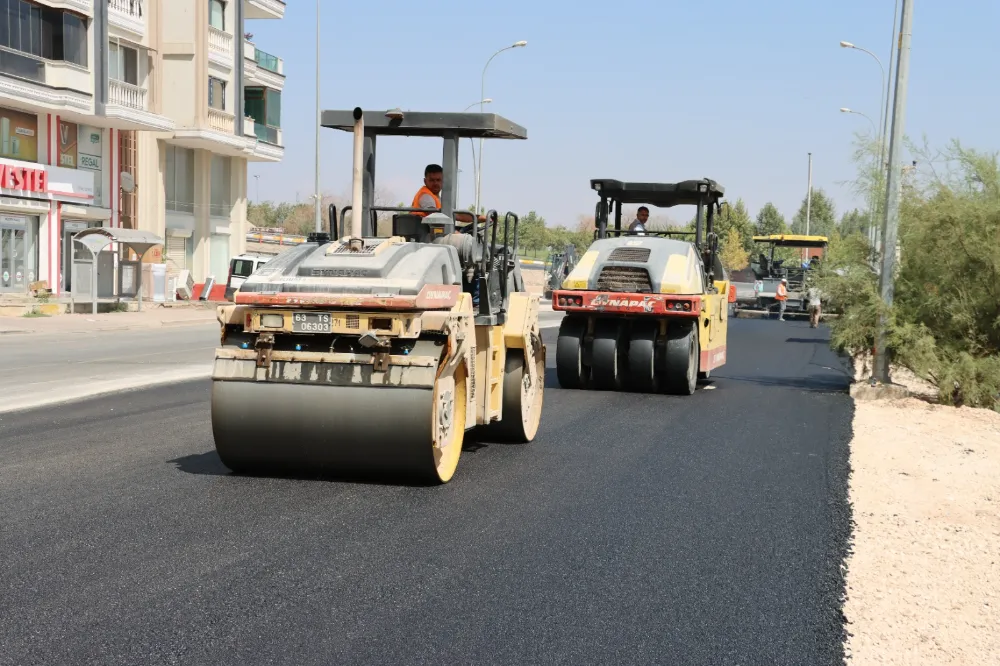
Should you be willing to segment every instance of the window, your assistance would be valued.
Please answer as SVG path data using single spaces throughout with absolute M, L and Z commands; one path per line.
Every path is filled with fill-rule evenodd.
M 213 216 L 229 218 L 231 206 L 231 158 L 213 155 L 211 165 L 210 190 L 210 215 Z
M 166 209 L 179 212 L 194 213 L 194 162 L 195 158 L 193 150 L 170 145 L 167 144 L 165 178 L 165 187 Z
M 222 0 L 210 0 L 209 5 L 209 20 L 210 26 L 221 31 L 225 31 L 225 2 Z
M 74 13 L 38 5 L 22 0 L 0 0 L 0 46 L 25 54 L 50 60 L 70 62 L 84 67 L 88 66 L 87 18 Z
M 139 86 L 138 67 L 138 51 L 134 49 L 115 43 L 111 43 L 109 50 L 109 75 L 111 79 Z
M 278 145 L 278 131 L 281 126 L 281 92 L 258 87 L 247 87 L 244 93 L 244 115 L 254 119 L 256 136 L 261 140 Z
M 226 82 L 220 79 L 213 77 L 209 77 L 209 107 L 219 110 L 226 110 L 225 102 Z

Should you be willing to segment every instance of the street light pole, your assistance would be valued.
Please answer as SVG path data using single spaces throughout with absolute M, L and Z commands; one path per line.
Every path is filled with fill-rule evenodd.
M 812 155 L 810 151 L 808 154 L 808 178 L 806 207 L 805 235 L 809 235 L 810 229 L 811 205 L 812 177 Z
M 880 88 L 881 99 L 880 100 L 880 126 L 882 123 L 882 117 L 885 98 L 885 82 L 886 80 L 884 67 L 880 60 L 875 54 L 868 50 L 857 46 L 850 42 L 844 41 L 840 42 L 841 47 L 854 49 L 866 53 L 875 59 L 879 65 L 882 76 L 882 82 Z M 876 130 L 876 138 L 878 142 L 879 158 L 879 164 L 884 167 L 884 133 L 880 135 Z
M 478 184 L 477 175 L 478 171 L 476 163 L 476 157 L 475 144 L 473 139 L 469 136 L 472 155 L 472 162 L 474 173 L 474 196 L 478 196 Z M 476 103 L 470 104 L 462 112 L 466 112 L 471 108 L 479 104 L 481 108 L 479 112 L 482 112 L 482 105 L 492 103 L 492 98 L 485 98 Z M 474 211 L 474 215 L 478 217 L 478 208 Z
M 876 242 L 875 223 L 877 190 L 869 193 L 869 208 L 868 231 L 869 240 L 873 248 Z M 870 117 L 863 113 L 847 108 L 840 108 L 841 113 L 847 113 L 859 115 L 868 120 L 872 126 L 873 132 L 878 137 L 878 131 L 874 122 Z M 880 169 L 876 169 L 876 174 L 880 173 Z M 874 159 L 878 161 L 878 155 Z
M 484 148 L 484 139 L 480 138 L 478 166 L 476 176 L 476 185 L 475 208 L 474 215 L 478 216 L 480 209 L 481 186 L 482 164 L 482 159 Z M 481 101 L 485 99 L 485 77 L 487 69 L 490 63 L 496 56 L 505 51 L 510 49 L 527 46 L 527 42 L 523 40 L 501 49 L 496 52 L 489 58 L 484 67 L 481 78 Z M 480 113 L 483 113 L 483 102 L 480 102 Z
M 320 0 L 316 0 L 316 106 L 315 149 L 315 199 L 314 206 L 315 228 L 316 233 L 322 231 L 321 197 L 320 190 L 320 135 L 321 121 L 320 92 L 321 88 L 320 79 Z
M 882 264 L 880 278 L 880 290 L 883 304 L 887 309 L 892 306 L 894 295 L 894 275 L 899 217 L 901 172 L 899 168 L 905 125 L 905 117 L 912 30 L 912 0 L 902 0 L 902 11 L 893 112 L 891 139 L 889 149 L 889 163 L 884 226 L 882 235 L 883 241 Z M 875 347 L 874 378 L 884 384 L 889 383 L 889 361 L 886 348 L 887 330 L 887 317 L 884 311 L 880 318 Z

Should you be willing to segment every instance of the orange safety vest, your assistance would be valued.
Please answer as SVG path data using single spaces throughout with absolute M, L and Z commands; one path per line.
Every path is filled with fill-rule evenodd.
M 441 209 L 441 199 L 425 186 L 422 186 L 415 195 L 411 204 L 411 207 L 416 208 L 420 208 L 420 200 L 423 195 L 426 194 L 430 195 L 433 199 L 435 203 L 435 207 Z M 425 212 L 415 212 L 411 214 L 423 217 L 429 214 Z
M 784 284 L 779 284 L 777 287 L 776 300 L 787 300 L 787 289 Z

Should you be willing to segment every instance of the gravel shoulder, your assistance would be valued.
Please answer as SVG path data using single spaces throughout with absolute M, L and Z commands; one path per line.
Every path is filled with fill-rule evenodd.
M 855 521 L 853 551 L 847 560 L 847 598 L 844 609 L 849 635 L 845 648 L 852 664 L 1000 664 L 1000 414 L 989 410 L 940 406 L 916 396 L 890 400 L 856 401 L 851 459 L 850 497 Z M 926 396 L 926 386 L 902 371 L 893 378 L 919 396 Z

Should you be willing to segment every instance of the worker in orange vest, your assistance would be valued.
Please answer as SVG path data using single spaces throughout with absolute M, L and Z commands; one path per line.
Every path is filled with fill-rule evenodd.
M 784 321 L 783 317 L 786 307 L 786 302 L 788 297 L 787 284 L 787 278 L 782 278 L 780 283 L 777 288 L 776 297 L 779 304 L 779 321 Z
M 428 208 L 441 209 L 440 193 L 442 189 L 443 181 L 443 171 L 442 167 L 436 164 L 430 164 L 425 169 L 424 184 L 415 195 L 411 204 L 412 208 Z M 425 212 L 415 212 L 412 214 L 423 217 L 429 214 Z

